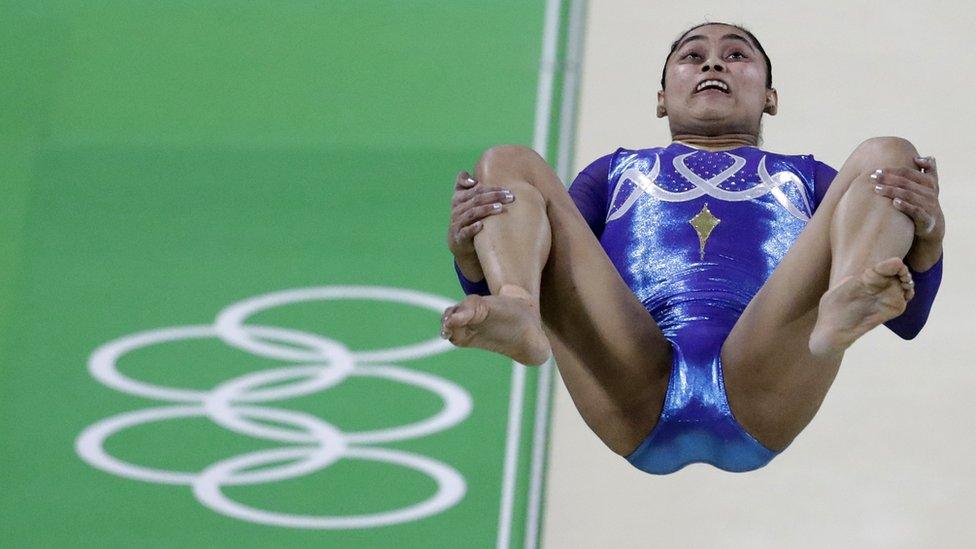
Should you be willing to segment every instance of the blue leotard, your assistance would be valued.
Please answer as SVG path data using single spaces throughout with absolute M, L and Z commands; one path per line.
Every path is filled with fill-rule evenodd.
M 727 401 L 720 357 L 721 347 L 742 311 L 775 269 L 819 205 L 836 171 L 809 155 L 782 155 L 747 146 L 719 152 L 699 150 L 675 141 L 670 146 L 638 150 L 621 149 L 594 162 L 578 176 L 568 191 L 621 276 L 655 320 L 673 348 L 673 362 L 663 409 L 654 429 L 626 459 L 637 468 L 653 474 L 669 474 L 693 462 L 704 462 L 732 472 L 750 471 L 766 465 L 777 453 L 763 446 L 736 421 Z M 902 315 L 885 324 L 906 340 L 915 336 L 924 324 L 941 280 L 942 259 L 926 273 L 915 273 L 916 296 Z M 488 294 L 487 285 L 469 282 L 457 271 L 466 293 Z

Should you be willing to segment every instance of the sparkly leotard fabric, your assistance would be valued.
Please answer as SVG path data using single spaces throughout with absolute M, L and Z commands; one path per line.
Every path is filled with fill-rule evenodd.
M 626 459 L 635 467 L 652 474 L 668 474 L 699 461 L 736 473 L 764 467 L 778 453 L 766 448 L 736 421 L 728 404 L 720 356 L 721 347 L 741 313 L 786 254 L 816 210 L 836 172 L 810 155 L 782 155 L 747 146 L 720 152 L 702 151 L 677 142 L 665 147 L 636 150 L 619 149 L 588 166 L 568 191 L 623 279 L 657 323 L 673 349 L 672 368 L 663 409 L 653 430 Z M 916 295 L 903 315 L 885 324 L 904 338 L 914 337 L 924 323 L 941 279 L 941 260 L 926 273 L 916 273 Z M 487 294 L 487 286 L 469 282 L 457 271 L 465 292 Z
M 815 164 L 811 157 L 781 156 L 748 147 L 718 153 L 696 150 L 678 143 L 666 148 L 637 151 L 619 150 L 611 160 L 609 178 L 611 193 L 606 224 L 600 240 L 612 262 L 673 345 L 673 364 L 664 407 L 655 429 L 627 459 L 638 468 L 657 475 L 673 472 L 692 462 L 702 461 L 729 471 L 749 471 L 765 465 L 776 455 L 745 431 L 733 417 L 725 393 L 720 350 L 736 320 L 795 241 L 813 213 Z

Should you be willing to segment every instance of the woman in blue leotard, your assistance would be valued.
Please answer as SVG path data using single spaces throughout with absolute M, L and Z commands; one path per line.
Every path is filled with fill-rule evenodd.
M 644 471 L 664 475 L 697 461 L 735 472 L 760 468 L 785 449 L 814 416 L 835 377 L 846 349 L 864 333 L 882 324 L 906 340 L 914 337 L 924 325 L 941 280 L 944 219 L 938 200 L 938 177 L 934 159 L 920 157 L 911 142 L 897 137 L 870 138 L 857 147 L 838 172 L 809 155 L 783 155 L 758 148 L 762 115 L 775 115 L 778 102 L 769 59 L 754 35 L 738 26 L 712 22 L 689 29 L 675 41 L 664 65 L 657 116 L 669 118 L 671 145 L 638 150 L 619 149 L 591 163 L 567 190 L 540 156 L 522 146 L 495 146 L 481 157 L 472 176 L 463 171 L 456 180 L 448 240 L 467 299 L 444 312 L 441 335 L 457 345 L 494 350 L 524 364 L 542 364 L 551 354 L 582 417 L 607 446 Z

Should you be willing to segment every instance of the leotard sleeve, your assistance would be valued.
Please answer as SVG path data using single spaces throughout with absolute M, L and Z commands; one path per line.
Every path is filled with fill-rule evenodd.
M 908 302 L 906 309 L 902 314 L 884 323 L 887 327 L 902 338 L 908 340 L 912 339 L 917 336 L 926 322 L 936 295 L 941 284 L 942 274 L 943 256 L 940 256 L 939 260 L 925 272 L 919 272 L 909 269 L 915 282 L 915 295 L 912 300 Z
M 615 153 L 611 153 L 596 160 L 579 173 L 567 191 L 593 233 L 599 239 L 603 232 L 606 221 L 608 205 L 608 181 L 611 161 Z
M 569 195 L 595 235 L 599 238 L 603 232 L 607 211 L 607 190 L 610 165 L 614 152 L 600 158 L 593 162 L 577 175 L 568 190 Z M 478 281 L 469 281 L 461 272 L 459 267 L 455 261 L 454 267 L 464 294 L 491 295 L 486 279 Z
M 837 174 L 837 170 L 822 162 L 815 160 L 816 168 L 815 168 L 814 191 L 814 210 L 818 209 L 832 181 Z
M 467 295 L 477 294 L 485 296 L 490 295 L 490 290 L 488 286 L 486 278 L 483 278 L 479 281 L 470 281 L 463 275 L 455 260 L 454 267 L 459 281 L 463 291 Z
M 908 302 L 906 309 L 902 314 L 885 323 L 886 327 L 903 339 L 910 340 L 917 336 L 926 322 L 936 295 L 941 284 L 942 274 L 943 256 L 926 272 L 918 272 L 908 267 L 915 282 L 915 295 L 912 300 Z M 817 161 L 815 181 L 815 206 L 818 207 L 826 193 L 831 182 L 838 172 L 822 162 Z

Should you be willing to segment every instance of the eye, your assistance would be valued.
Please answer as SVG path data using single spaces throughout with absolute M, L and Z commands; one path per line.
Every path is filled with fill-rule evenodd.
M 700 57 L 697 53 L 694 52 L 690 52 L 682 57 L 682 60 L 691 56 Z
M 740 59 L 743 59 L 747 57 L 743 54 L 744 53 L 738 51 L 734 51 L 728 56 L 738 55 Z

